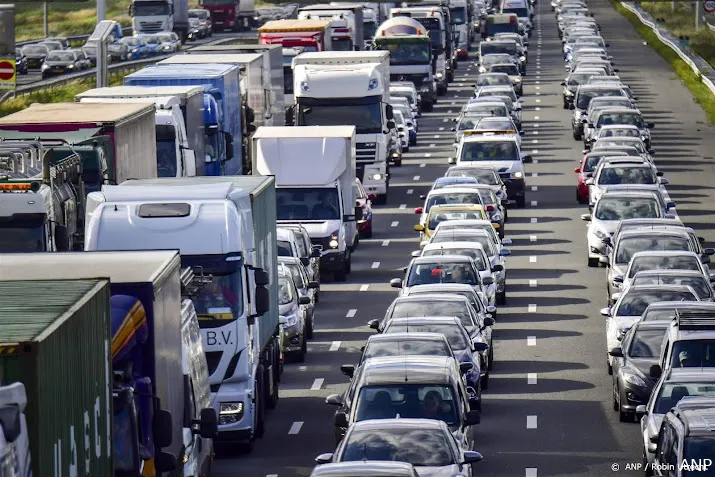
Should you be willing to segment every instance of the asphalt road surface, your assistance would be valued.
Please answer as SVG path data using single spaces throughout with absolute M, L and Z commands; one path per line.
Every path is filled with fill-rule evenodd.
M 585 236 L 586 225 L 579 216 L 588 210 L 576 204 L 574 167 L 580 166 L 582 143 L 571 139 L 570 112 L 562 109 L 561 86 L 565 72 L 555 19 L 546 0 L 539 0 L 536 27 L 530 42 L 524 104 L 524 151 L 536 159 L 527 167 L 527 208 L 510 210 L 505 234 L 514 241 L 508 261 L 507 306 L 500 309 L 494 329 L 495 359 L 489 390 L 484 392 L 482 423 L 475 427 L 476 448 L 485 458 L 474 467 L 475 475 L 514 477 L 642 475 L 625 469 L 627 464 L 641 462 L 639 425 L 620 423 L 612 407 L 612 381 L 606 370 L 605 321 L 598 310 L 606 305 L 605 269 L 587 268 Z M 477 70 L 472 61 L 462 63 L 447 96 L 442 97 L 432 113 L 425 113 L 420 121 L 419 146 L 411 148 L 401 168 L 393 168 L 388 205 L 374 208 L 374 239 L 362 241 L 353 258 L 352 272 L 347 283 L 325 283 L 316 314 L 316 332 L 304 364 L 288 364 L 282 377 L 279 406 L 268 415 L 266 431 L 250 455 L 218 458 L 213 476 L 284 477 L 309 476 L 316 455 L 334 450 L 332 415 L 335 409 L 323 402 L 327 395 L 344 391 L 349 380 L 339 372 L 339 364 L 355 363 L 370 332 L 364 323 L 373 318 L 381 318 L 397 291 L 388 286 L 389 279 L 400 276 L 418 242 L 413 208 L 423 205 L 419 198 L 448 167 L 446 158 L 454 154 L 451 120 L 472 92 Z M 656 163 L 670 181 L 669 190 L 682 220 L 713 244 L 715 224 L 712 218 L 715 129 L 665 62 L 641 41 L 628 22 L 603 0 L 588 4 L 601 26 L 623 80 L 633 88 L 647 121 L 656 122 L 653 138 Z

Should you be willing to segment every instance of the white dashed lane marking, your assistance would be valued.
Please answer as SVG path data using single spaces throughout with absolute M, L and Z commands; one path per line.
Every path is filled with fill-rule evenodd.
M 356 313 L 357 313 L 357 309 L 351 309 L 347 312 L 346 317 L 349 318 L 355 317 Z
M 536 346 L 536 340 L 537 340 L 536 336 L 528 336 L 527 339 L 527 346 Z
M 303 421 L 297 421 L 292 424 L 292 425 L 289 431 L 288 432 L 289 435 L 297 435 L 300 431 L 304 423 Z
M 333 341 L 329 349 L 329 351 L 333 352 L 338 351 L 341 345 L 341 341 Z M 362 286 L 366 286 L 368 285 L 364 285 Z
M 528 415 L 527 418 L 526 428 L 529 429 L 537 429 L 537 425 L 538 417 L 534 415 Z
M 390 241 L 389 240 L 385 240 L 382 242 L 382 246 L 385 247 L 389 246 Z
M 324 382 L 324 379 L 322 378 L 316 378 L 313 383 L 310 389 L 314 391 L 316 390 L 320 390 L 321 389 Z
M 368 291 L 369 287 L 369 284 L 363 284 L 362 286 L 361 284 L 360 290 L 361 292 L 365 292 Z
M 528 307 L 528 312 L 531 313 L 536 313 L 537 309 L 537 305 L 535 304 L 529 304 Z
M 537 236 L 533 235 L 531 235 L 530 238 L 530 242 L 537 242 Z
M 391 223 L 391 227 L 393 227 L 393 228 L 398 226 L 399 225 L 399 221 L 394 221 Z
M 532 287 L 537 287 L 537 280 L 533 279 L 532 279 L 530 280 L 529 281 L 529 286 Z
M 527 381 L 529 385 L 536 385 L 537 383 L 537 373 L 528 373 L 527 377 Z
M 371 267 L 372 269 L 376 269 L 379 268 L 380 264 L 380 262 L 378 261 L 374 262 L 373 262 Z
M 537 257 L 535 256 L 530 256 L 529 258 L 529 262 L 532 263 L 536 263 L 537 261 Z

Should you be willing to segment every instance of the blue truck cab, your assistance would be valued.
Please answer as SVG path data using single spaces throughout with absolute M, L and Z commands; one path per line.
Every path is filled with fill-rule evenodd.
M 233 156 L 233 152 L 232 141 L 225 141 L 225 134 L 222 129 L 223 125 L 223 120 L 222 111 L 219 107 L 216 99 L 211 93 L 211 89 L 205 86 L 206 89 L 204 96 L 204 124 L 206 136 L 205 141 L 206 156 L 205 175 L 210 176 L 218 176 L 222 175 L 222 165 L 227 159 L 227 155 Z
M 223 151 L 223 155 L 215 154 L 216 160 L 206 163 L 206 175 L 240 175 L 245 161 L 250 164 L 250 157 L 242 158 L 241 148 L 233 148 L 234 142 L 242 143 L 241 96 L 238 74 L 239 66 L 222 64 L 203 64 L 201 65 L 150 65 L 124 78 L 124 84 L 130 86 L 165 86 L 188 85 L 204 86 L 206 93 L 204 97 L 212 96 L 216 104 L 206 108 L 221 114 L 212 115 L 219 121 L 218 128 L 212 128 L 206 125 L 206 142 L 207 150 L 215 144 L 222 143 L 218 151 Z M 204 119 L 211 115 L 205 112 Z

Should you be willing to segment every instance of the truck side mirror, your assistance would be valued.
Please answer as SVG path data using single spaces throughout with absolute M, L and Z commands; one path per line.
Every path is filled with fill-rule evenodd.
M 362 207 L 358 206 L 357 205 L 354 209 L 355 220 L 357 221 L 362 220 L 363 216 L 363 211 Z
M 171 446 L 172 442 L 172 423 L 173 421 L 171 412 L 160 408 L 154 416 L 153 429 L 154 444 L 159 448 L 165 448 Z
M 254 280 L 256 285 L 259 286 L 267 286 L 270 282 L 268 273 L 265 270 L 261 269 L 255 269 L 254 272 Z
M 252 108 L 248 107 L 246 107 L 245 112 L 246 122 L 250 124 L 250 123 L 254 123 L 255 119 L 255 113 Z
M 58 251 L 69 251 L 70 246 L 69 241 L 69 237 L 68 230 L 66 226 L 60 224 L 56 224 L 54 228 L 54 237 L 55 245 Z
M 396 125 L 394 121 L 392 120 L 388 120 L 386 124 L 387 128 L 390 129 L 395 129 Z
M 203 408 L 200 413 L 200 419 L 192 421 L 192 424 L 199 425 L 198 429 L 193 429 L 192 432 L 201 436 L 203 438 L 212 439 L 218 436 L 218 417 L 215 409 L 211 408 Z
M 257 315 L 262 315 L 269 311 L 270 307 L 270 297 L 269 290 L 264 286 L 256 286 L 255 293 L 255 306 Z
M 386 118 L 389 120 L 393 120 L 394 116 L 394 113 L 392 105 L 388 104 L 386 104 L 385 108 Z
M 175 456 L 169 453 L 165 452 L 158 452 L 155 457 L 155 468 L 158 473 L 171 472 L 175 470 L 177 466 L 177 462 Z
M 231 160 L 234 156 L 234 148 L 233 137 L 231 133 L 224 133 L 225 146 L 226 152 L 226 160 Z

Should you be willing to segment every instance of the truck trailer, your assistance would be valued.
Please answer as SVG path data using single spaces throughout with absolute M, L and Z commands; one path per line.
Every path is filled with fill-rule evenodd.
M 142 87 L 116 86 L 111 87 L 91 89 L 75 96 L 75 101 L 104 103 L 149 101 L 153 103 L 157 109 L 155 119 L 157 140 L 158 170 L 158 177 L 179 177 L 199 175 L 205 175 L 205 125 L 203 120 L 204 92 L 202 87 L 182 86 L 160 87 Z
M 356 157 L 355 126 L 308 126 L 299 128 L 291 127 L 258 128 L 253 138 L 253 160 L 255 173 L 267 176 L 275 176 L 278 213 L 278 224 L 299 224 L 306 228 L 313 244 L 321 249 L 320 267 L 322 272 L 333 273 L 337 281 L 344 281 L 351 270 L 351 254 L 357 242 L 357 214 L 361 209 L 356 208 L 353 187 L 355 180 Z
M 213 144 L 223 152 L 216 155 L 216 159 L 205 165 L 208 170 L 207 175 L 214 175 L 225 174 L 229 175 L 238 174 L 242 166 L 242 156 L 240 152 L 236 153 L 233 146 L 235 141 L 241 142 L 243 135 L 240 96 L 240 84 L 238 80 L 238 67 L 229 65 L 167 65 L 161 66 L 151 65 L 124 77 L 124 85 L 129 86 L 155 87 L 166 86 L 200 86 L 204 88 L 205 94 L 209 94 L 215 98 L 221 113 L 222 122 L 220 128 L 211 138 L 207 138 L 207 144 Z M 224 158 L 224 162 L 218 162 L 218 158 Z
M 284 47 L 305 47 L 306 51 L 330 51 L 333 49 L 331 43 L 331 20 L 304 20 L 287 19 L 269 21 L 258 28 L 260 44 L 278 44 Z
M 144 103 L 117 104 L 109 108 L 102 104 L 80 103 L 52 103 L 48 104 L 36 104 L 0 119 L 0 138 L 5 139 L 56 141 L 58 146 L 66 145 L 77 151 L 83 158 L 84 181 L 91 187 L 97 189 L 106 183 L 118 184 L 130 179 L 157 178 L 155 115 L 155 105 Z
M 211 15 L 212 24 L 215 31 L 227 30 L 236 31 L 244 31 L 252 29 L 256 26 L 257 13 L 255 7 L 255 0 L 198 0 L 201 7 L 209 11 Z
M 377 203 L 386 203 L 389 186 L 389 170 L 388 159 L 391 130 L 395 128 L 392 119 L 392 109 L 389 102 L 390 55 L 388 51 L 367 51 L 363 52 L 322 52 L 304 53 L 296 57 L 293 62 L 295 100 L 294 121 L 296 126 L 326 126 L 347 125 L 356 127 L 357 167 L 356 174 L 369 194 L 375 194 Z
M 298 20 L 330 20 L 334 23 L 341 22 L 341 25 L 333 24 L 331 43 L 333 51 L 360 51 L 364 50 L 364 42 L 365 40 L 363 6 L 359 4 L 327 5 L 311 5 L 299 8 L 298 15 Z
M 183 267 L 189 267 L 210 284 L 194 298 L 208 361 L 214 406 L 219 416 L 219 433 L 214 442 L 241 444 L 251 448 L 256 437 L 263 436 L 265 409 L 277 404 L 280 367 L 280 354 L 278 310 L 275 189 L 273 177 L 225 176 L 130 181 L 120 186 L 108 186 L 88 197 L 86 250 L 179 249 Z

